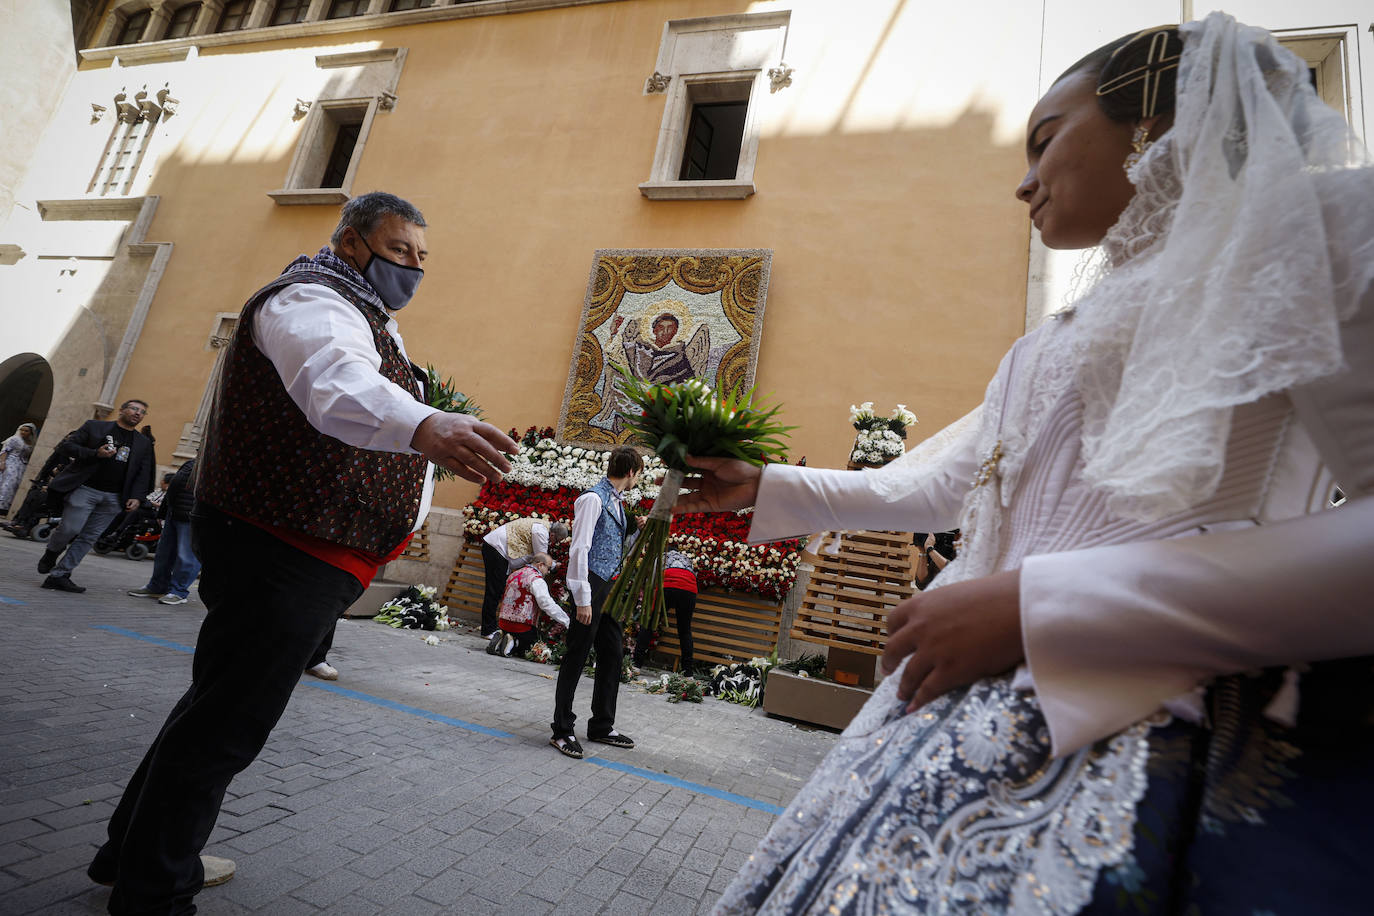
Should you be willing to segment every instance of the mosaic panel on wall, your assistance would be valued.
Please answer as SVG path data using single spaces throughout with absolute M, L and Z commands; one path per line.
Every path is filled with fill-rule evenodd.
M 631 441 L 620 412 L 627 408 L 615 363 L 628 369 L 635 377 L 653 383 L 673 383 L 699 377 L 719 391 L 753 386 L 771 263 L 772 250 L 752 249 L 596 250 L 557 430 L 559 441 L 603 448 Z

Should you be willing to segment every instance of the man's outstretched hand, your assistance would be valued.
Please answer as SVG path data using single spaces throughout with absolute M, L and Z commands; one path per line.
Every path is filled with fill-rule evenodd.
M 730 458 L 688 456 L 687 461 L 697 472 L 687 478 L 673 510 L 675 514 L 732 511 L 753 506 L 757 497 L 762 468 L 741 460 Z
M 431 415 L 418 425 L 410 446 L 434 463 L 450 470 L 465 479 L 478 484 L 497 481 L 512 467 L 503 454 L 516 454 L 517 444 L 494 426 L 470 415 L 440 412 Z

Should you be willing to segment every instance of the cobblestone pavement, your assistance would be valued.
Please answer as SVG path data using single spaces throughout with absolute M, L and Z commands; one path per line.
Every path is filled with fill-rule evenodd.
M 694 913 L 706 911 L 836 737 L 719 701 L 674 705 L 636 688 L 622 688 L 617 726 L 640 744 L 628 751 L 587 743 L 587 760 L 566 759 L 546 744 L 553 699 L 553 667 L 487 656 L 479 636 L 459 629 L 440 634 L 440 646 L 427 646 L 417 631 L 394 630 L 365 620 L 340 622 L 330 661 L 342 671 L 336 684 L 305 677 L 261 757 L 232 783 L 206 852 L 236 859 L 238 876 L 197 896 L 200 913 L 469 914 Z M 0 913 L 103 914 L 109 894 L 83 875 L 124 784 L 189 678 L 191 654 L 204 608 L 197 600 L 176 608 L 124 595 L 145 584 L 152 563 L 91 555 L 74 574 L 85 595 L 42 590 L 34 568 L 42 545 L 0 535 L 0 773 Z M 579 726 L 585 724 L 591 683 L 578 690 Z

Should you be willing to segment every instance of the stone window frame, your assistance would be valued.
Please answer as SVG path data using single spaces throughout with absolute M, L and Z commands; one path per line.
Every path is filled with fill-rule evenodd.
M 1347 121 L 1358 130 L 1363 126 L 1356 124 L 1356 113 L 1362 111 L 1359 80 L 1352 77 L 1352 57 L 1358 46 L 1358 31 L 1355 26 L 1278 30 L 1273 33 L 1281 44 L 1301 58 L 1317 73 L 1317 94 L 1330 106 L 1343 114 Z
M 791 11 L 749 13 L 666 21 L 654 73 L 645 83 L 644 95 L 665 93 L 666 99 L 649 179 L 637 185 L 642 195 L 653 200 L 743 199 L 757 192 L 754 180 L 762 123 L 761 108 L 771 92 L 789 85 L 778 76 L 787 70 L 783 61 Z M 735 178 L 720 180 L 678 180 L 693 104 L 728 99 L 748 98 L 741 148 Z M 756 31 L 777 31 L 771 45 L 753 60 L 738 61 L 732 53 L 732 43 L 721 36 Z
M 297 100 L 295 118 L 305 120 L 283 187 L 266 193 L 279 205 L 341 204 L 349 200 L 362 155 L 378 112 L 392 110 L 397 102 L 395 93 L 408 52 L 406 48 L 393 47 L 315 56 L 315 64 L 320 69 L 346 71 L 322 97 L 312 100 Z M 360 112 L 359 131 L 344 180 L 339 188 L 321 188 L 314 185 L 323 173 L 332 151 L 334 132 L 330 132 L 331 114 L 341 111 Z
M 381 100 L 376 96 L 319 100 L 311 105 L 283 187 L 267 194 L 280 205 L 305 204 L 341 204 L 350 199 L 352 185 Z M 359 131 L 344 180 L 338 188 L 321 188 L 312 176 L 322 174 L 330 157 L 338 126 L 343 122 L 335 117 L 338 112 L 362 113 Z

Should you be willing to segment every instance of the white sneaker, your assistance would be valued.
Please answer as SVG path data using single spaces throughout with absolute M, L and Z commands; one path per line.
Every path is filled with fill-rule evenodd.
M 307 669 L 306 673 L 321 679 L 332 681 L 338 679 L 338 670 L 326 662 L 323 662 Z
M 133 597 L 162 598 L 165 593 L 160 593 L 143 588 L 133 590 L 129 590 L 126 594 Z
M 160 597 L 157 602 L 162 605 L 167 605 L 171 606 L 184 604 L 188 602 L 188 597 L 174 595 L 169 593 Z
M 481 638 L 489 641 L 493 639 L 497 634 L 503 632 L 498 629 L 487 633 L 481 634 Z
M 200 855 L 204 873 L 203 888 L 208 888 L 224 884 L 232 878 L 236 871 L 236 863 L 230 859 L 214 856 Z

